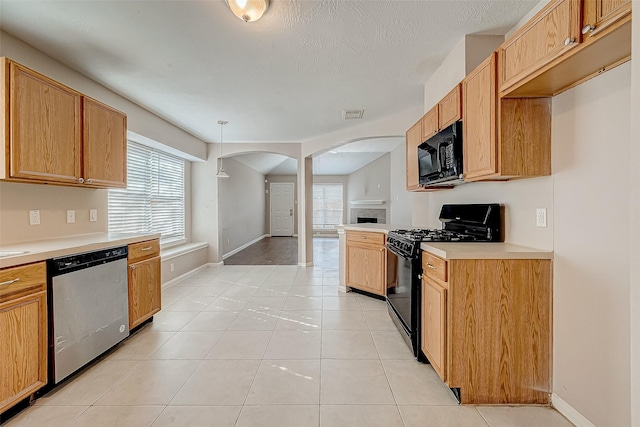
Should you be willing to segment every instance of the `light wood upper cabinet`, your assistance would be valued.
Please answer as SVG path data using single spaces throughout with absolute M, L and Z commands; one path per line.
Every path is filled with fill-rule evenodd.
M 438 104 L 438 128 L 441 130 L 457 121 L 461 119 L 462 115 L 462 101 L 461 86 L 459 83 L 455 88 L 444 97 Z
M 518 178 L 549 175 L 551 171 L 551 98 L 498 98 L 496 79 L 496 57 L 494 53 L 467 76 L 463 82 L 464 113 L 465 123 L 463 127 L 464 141 L 463 147 L 464 177 L 466 181 L 491 180 L 505 180 Z
M 126 187 L 126 155 L 127 151 L 126 140 L 126 115 L 93 99 L 85 97 L 83 106 L 84 112 L 84 170 L 85 182 L 89 185 L 105 187 Z
M 134 328 L 150 318 L 156 313 L 161 310 L 161 261 L 158 253 L 159 247 L 159 241 L 157 239 L 130 245 L 129 246 L 128 269 L 129 303 L 129 325 L 130 329 Z
M 421 125 L 422 131 L 420 144 L 436 134 L 439 130 L 439 108 L 437 104 L 421 118 Z
M 406 190 L 414 190 L 419 188 L 418 154 L 418 147 L 422 142 L 422 120 L 420 120 L 409 129 L 406 133 Z
M 548 63 L 578 45 L 581 39 L 581 0 L 553 0 L 499 48 L 501 69 L 500 78 L 500 90 L 506 90 Z
M 9 141 L 10 162 L 8 162 L 4 177 L 41 180 L 62 183 L 76 183 L 81 176 L 81 95 L 74 91 L 52 80 L 11 61 L 9 67 L 10 95 L 9 99 L 10 125 L 5 131 L 5 140 Z
M 382 296 L 386 296 L 386 249 L 384 248 L 385 234 L 374 232 L 359 232 L 346 230 L 346 286 L 362 290 Z
M 623 18 L 631 13 L 632 0 L 584 0 L 584 6 L 582 26 L 582 32 L 586 40 L 587 39 L 595 36 L 612 24 Z
M 0 336 L 3 340 L 0 349 L 0 413 L 8 409 L 28 397 L 47 384 L 47 347 L 48 343 L 47 320 L 46 271 L 45 262 L 0 270 Z
M 0 117 L 0 126 L 3 130 L 0 154 L 0 179 L 10 181 L 54 184 L 100 188 L 115 187 L 126 187 L 126 116 L 119 112 L 30 69 L 3 57 L 0 60 L 0 97 L 5 103 L 4 113 Z
M 495 55 L 494 53 L 466 77 L 462 84 L 464 97 L 464 115 L 465 119 L 463 129 L 463 167 L 465 180 L 473 180 L 479 177 L 489 176 L 497 173 L 497 147 L 496 140 L 497 122 L 496 115 L 497 97 L 495 68 L 496 66 Z

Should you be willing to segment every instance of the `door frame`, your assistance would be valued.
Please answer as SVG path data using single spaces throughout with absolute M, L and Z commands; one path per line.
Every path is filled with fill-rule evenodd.
M 273 185 L 284 185 L 291 186 L 291 204 L 293 211 L 291 228 L 292 232 L 291 236 L 282 236 L 285 237 L 292 237 L 296 234 L 295 231 L 295 208 L 296 210 L 295 201 L 295 184 L 291 182 L 270 182 L 269 185 L 269 233 L 272 238 L 273 236 L 272 230 L 273 226 L 272 220 L 273 198 Z

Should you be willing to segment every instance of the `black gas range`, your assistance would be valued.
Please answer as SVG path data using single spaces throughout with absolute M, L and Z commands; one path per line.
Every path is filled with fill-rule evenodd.
M 439 218 L 443 225 L 443 229 L 402 229 L 389 231 L 386 248 L 397 256 L 397 262 L 388 262 L 389 274 L 395 274 L 395 279 L 387 289 L 387 298 L 389 313 L 416 357 L 420 357 L 420 325 L 421 277 L 422 271 L 420 246 L 422 242 L 449 242 L 453 243 L 494 242 L 503 241 L 502 230 L 502 207 L 498 204 L 449 204 L 442 207 Z

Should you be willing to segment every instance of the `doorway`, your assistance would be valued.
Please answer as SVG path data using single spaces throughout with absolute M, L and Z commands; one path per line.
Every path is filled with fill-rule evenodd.
M 294 183 L 270 183 L 270 236 L 275 237 L 287 236 L 289 237 L 293 236 L 294 220 Z

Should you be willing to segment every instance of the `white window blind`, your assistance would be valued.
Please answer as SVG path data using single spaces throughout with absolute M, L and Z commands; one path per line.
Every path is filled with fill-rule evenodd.
M 343 217 L 343 184 L 313 184 L 313 229 L 333 229 L 337 225 L 342 223 Z
M 161 234 L 161 241 L 165 243 L 185 238 L 185 218 L 184 177 L 185 161 L 176 157 L 129 141 L 127 157 L 127 189 L 110 189 L 108 193 L 108 226 L 109 232 L 122 233 L 134 233 L 145 232 Z

